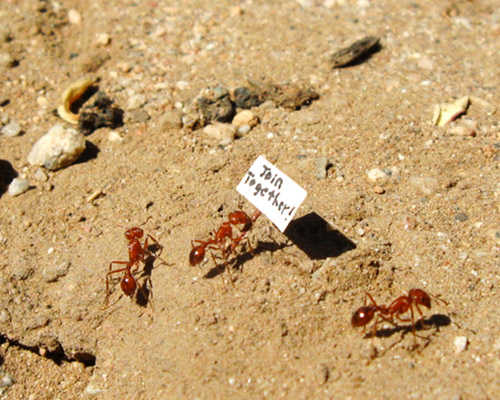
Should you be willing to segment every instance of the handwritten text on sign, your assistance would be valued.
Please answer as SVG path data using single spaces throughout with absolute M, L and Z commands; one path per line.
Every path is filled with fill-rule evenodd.
M 260 155 L 253 164 L 237 187 L 237 191 L 253 204 L 257 208 L 261 211 L 283 232 L 295 214 L 298 208 L 306 197 L 307 192 L 290 178 Z

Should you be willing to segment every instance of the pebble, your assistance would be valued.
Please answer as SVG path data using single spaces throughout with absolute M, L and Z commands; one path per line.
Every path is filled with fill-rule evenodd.
M 0 323 L 4 324 L 9 322 L 11 318 L 9 312 L 6 310 L 2 310 L 0 313 Z
M 5 52 L 0 52 L 0 67 L 12 68 L 12 67 L 16 66 L 16 61 L 14 57 L 9 53 L 4 51 Z
M 234 90 L 234 102 L 238 108 L 247 109 L 258 106 L 263 103 L 263 99 L 257 93 L 252 91 L 246 87 L 239 87 Z
M 83 21 L 82 20 L 80 13 L 74 9 L 70 9 L 68 12 L 68 19 L 71 24 L 79 24 Z
M 139 123 L 143 123 L 149 120 L 150 119 L 150 115 L 143 109 L 135 109 L 128 114 L 128 119 L 132 122 Z
M 388 180 L 390 178 L 391 174 L 379 168 L 374 168 L 367 172 L 368 178 L 370 181 L 375 182 L 384 182 Z
M 437 179 L 429 177 L 423 177 L 413 176 L 409 178 L 409 183 L 416 188 L 426 195 L 430 195 L 431 194 L 436 190 L 438 186 L 438 182 Z
M 49 104 L 49 102 L 47 98 L 43 96 L 38 96 L 36 99 L 37 104 L 42 108 L 47 108 Z
M 34 175 L 35 179 L 41 182 L 46 182 L 48 179 L 48 177 L 46 173 L 40 168 L 38 168 L 35 173 Z
M 454 338 L 455 354 L 458 354 L 466 350 L 468 345 L 468 341 L 467 337 L 463 336 L 458 336 Z
M 123 61 L 116 63 L 117 68 L 121 71 L 121 72 L 126 73 L 130 72 L 132 70 L 132 66 L 129 62 Z
M 218 122 L 208 125 L 203 128 L 203 132 L 208 135 L 208 136 L 218 140 L 224 141 L 224 144 L 222 142 L 221 144 L 226 145 L 234 140 L 236 130 L 233 125 L 222 123 L 216 123 Z
M 111 42 L 111 37 L 109 34 L 105 33 L 98 33 L 96 39 L 96 44 L 99 46 L 106 46 L 110 44 Z
M 385 193 L 385 189 L 381 186 L 378 185 L 373 188 L 374 193 L 379 194 L 383 194 Z
M 236 134 L 234 135 L 238 138 L 240 138 L 244 136 L 251 130 L 251 126 L 246 124 L 241 126 L 236 129 Z
M 21 132 L 21 128 L 18 122 L 10 122 L 1 129 L 1 134 L 8 137 L 13 137 L 17 136 Z
M 3 387 L 8 387 L 12 386 L 15 382 L 15 380 L 13 376 L 8 373 L 5 373 L 0 382 L 0 386 Z
M 244 11 L 243 11 L 242 7 L 238 6 L 234 6 L 230 8 L 230 16 L 233 17 L 239 16 L 243 14 Z
M 123 138 L 118 132 L 114 131 L 110 131 L 108 135 L 108 140 L 111 142 L 123 142 L 124 139 Z
M 235 115 L 232 121 L 232 125 L 236 127 L 237 128 L 241 127 L 245 125 L 249 125 L 250 127 L 251 128 L 255 126 L 259 123 L 259 119 L 252 111 L 248 110 L 244 110 Z
M 331 165 L 328 158 L 326 157 L 319 157 L 314 160 L 314 161 L 316 169 L 316 177 L 319 179 L 326 179 L 328 166 Z
M 159 126 L 161 130 L 173 130 L 182 128 L 182 118 L 180 110 L 166 110 L 162 115 L 159 120 Z
M 458 222 L 464 222 L 468 220 L 468 216 L 464 213 L 463 214 L 462 212 L 455 215 L 455 221 Z
M 29 189 L 29 180 L 27 179 L 15 178 L 10 184 L 8 190 L 9 194 L 12 196 L 17 196 L 25 192 Z
M 48 283 L 55 282 L 60 278 L 66 276 L 69 271 L 71 264 L 68 260 L 58 265 L 51 265 L 44 270 L 43 273 L 44 281 Z
M 90 383 L 85 389 L 84 394 L 88 396 L 95 396 L 100 394 L 104 392 L 104 391 L 94 384 Z
M 182 91 L 183 90 L 187 89 L 189 86 L 189 82 L 180 80 L 175 85 L 175 86 L 177 89 Z
M 134 110 L 139 108 L 142 106 L 146 103 L 146 98 L 145 96 L 140 94 L 136 94 L 136 95 L 131 96 L 128 101 L 127 108 L 129 110 Z
M 3 24 L 0 23 L 0 43 L 6 43 L 12 40 L 12 38 L 9 30 L 7 26 Z
M 51 170 L 56 170 L 67 166 L 76 161 L 85 149 L 85 136 L 73 129 L 66 129 L 61 125 L 55 125 L 43 136 L 36 142 L 28 156 L 28 162 L 32 165 L 38 165 Z

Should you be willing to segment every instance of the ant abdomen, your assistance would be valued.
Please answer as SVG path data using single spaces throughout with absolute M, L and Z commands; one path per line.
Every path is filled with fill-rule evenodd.
M 120 284 L 122 290 L 125 295 L 129 297 L 133 297 L 136 291 L 137 285 L 136 281 L 134 277 L 130 275 L 129 276 L 125 275 L 121 281 Z
M 199 264 L 204 260 L 205 256 L 205 250 L 203 245 L 198 245 L 200 246 L 193 247 L 189 255 L 189 261 L 191 266 L 194 266 Z
M 376 311 L 374 307 L 370 306 L 364 306 L 356 310 L 353 315 L 351 321 L 351 325 L 354 327 L 360 327 L 365 326 L 370 323 L 374 316 Z

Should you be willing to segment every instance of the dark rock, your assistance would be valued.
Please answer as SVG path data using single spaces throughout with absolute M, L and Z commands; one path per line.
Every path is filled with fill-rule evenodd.
M 237 107 L 243 109 L 249 109 L 258 106 L 265 101 L 256 93 L 252 91 L 246 87 L 241 87 L 234 90 L 234 102 Z

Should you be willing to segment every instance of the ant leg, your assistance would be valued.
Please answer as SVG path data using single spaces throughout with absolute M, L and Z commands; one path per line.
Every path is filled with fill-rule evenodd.
M 366 307 L 367 303 L 366 301 L 367 297 L 371 300 L 373 306 L 377 306 L 377 304 L 371 295 L 367 292 L 366 291 L 365 296 L 364 304 Z
M 111 261 L 109 265 L 109 269 L 107 274 L 106 275 L 106 291 L 105 304 L 104 308 L 107 308 L 108 304 L 109 296 L 110 295 L 109 284 L 110 276 L 113 274 L 125 271 L 130 267 L 128 266 L 129 262 L 127 261 Z M 114 270 L 112 270 L 112 265 L 114 264 L 127 265 L 127 267 L 122 268 Z
M 152 254 L 149 250 L 148 240 L 151 240 L 158 248 L 158 255 L 155 253 L 154 253 L 156 258 L 160 258 L 160 256 L 163 250 L 163 246 L 153 237 L 149 234 L 147 234 L 145 239 L 144 246 L 143 245 L 145 252 L 150 253 L 147 255 L 152 255 Z
M 221 276 L 221 278 L 223 282 L 225 288 L 227 289 L 226 281 L 225 280 L 223 276 L 223 272 L 219 263 L 218 263 L 214 254 L 211 250 L 210 253 L 212 257 L 214 263 L 218 271 Z M 227 262 L 224 263 L 227 264 Z M 227 265 L 226 268 L 227 270 Z

